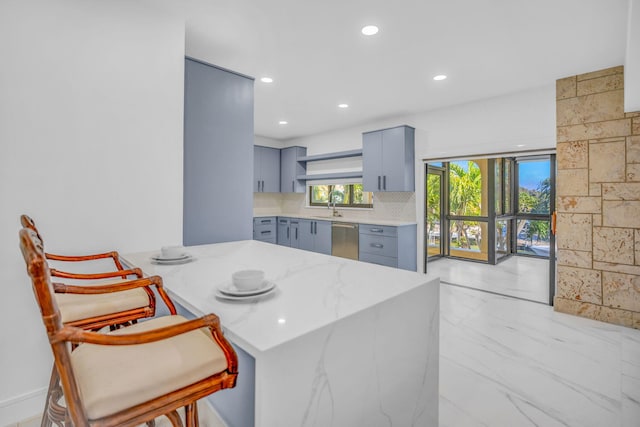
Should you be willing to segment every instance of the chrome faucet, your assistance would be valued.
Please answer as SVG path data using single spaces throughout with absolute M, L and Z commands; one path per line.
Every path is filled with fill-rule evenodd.
M 333 211 L 332 213 L 333 217 L 340 217 L 343 215 L 336 210 L 335 203 L 335 197 L 333 197 L 333 202 L 332 201 L 332 196 L 334 196 L 335 190 L 332 190 L 329 194 L 328 201 L 327 205 L 328 209 L 331 209 L 331 204 L 333 203 Z

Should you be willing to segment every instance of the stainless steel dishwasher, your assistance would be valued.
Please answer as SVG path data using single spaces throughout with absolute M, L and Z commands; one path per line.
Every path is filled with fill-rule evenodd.
M 341 222 L 332 222 L 332 255 L 350 259 L 358 260 L 359 256 L 359 231 L 358 224 Z

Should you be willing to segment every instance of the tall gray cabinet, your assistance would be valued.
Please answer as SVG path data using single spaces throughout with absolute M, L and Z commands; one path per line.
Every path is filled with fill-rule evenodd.
M 183 245 L 193 245 L 251 239 L 253 234 L 253 187 L 251 170 L 246 168 L 247 161 L 253 158 L 253 145 L 254 131 L 253 108 L 254 102 L 253 79 L 191 58 L 185 59 L 184 142 L 184 190 L 183 213 Z

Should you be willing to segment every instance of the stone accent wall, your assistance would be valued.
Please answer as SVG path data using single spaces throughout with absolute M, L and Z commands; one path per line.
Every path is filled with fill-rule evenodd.
M 557 288 L 554 304 L 557 311 L 640 329 L 640 112 L 625 113 L 623 109 L 623 66 L 565 78 L 556 82 L 557 148 L 557 245 L 558 249 Z

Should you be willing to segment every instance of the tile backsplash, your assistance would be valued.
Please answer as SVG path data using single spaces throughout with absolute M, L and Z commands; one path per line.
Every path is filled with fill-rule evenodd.
M 374 193 L 373 209 L 337 209 L 343 214 L 343 219 L 366 220 L 390 220 L 416 222 L 416 204 L 414 192 L 386 192 L 382 193 Z M 306 194 L 255 193 L 254 194 L 254 216 L 273 215 L 279 215 L 283 214 L 290 215 L 319 215 L 319 211 L 328 208 L 314 207 L 307 207 Z

